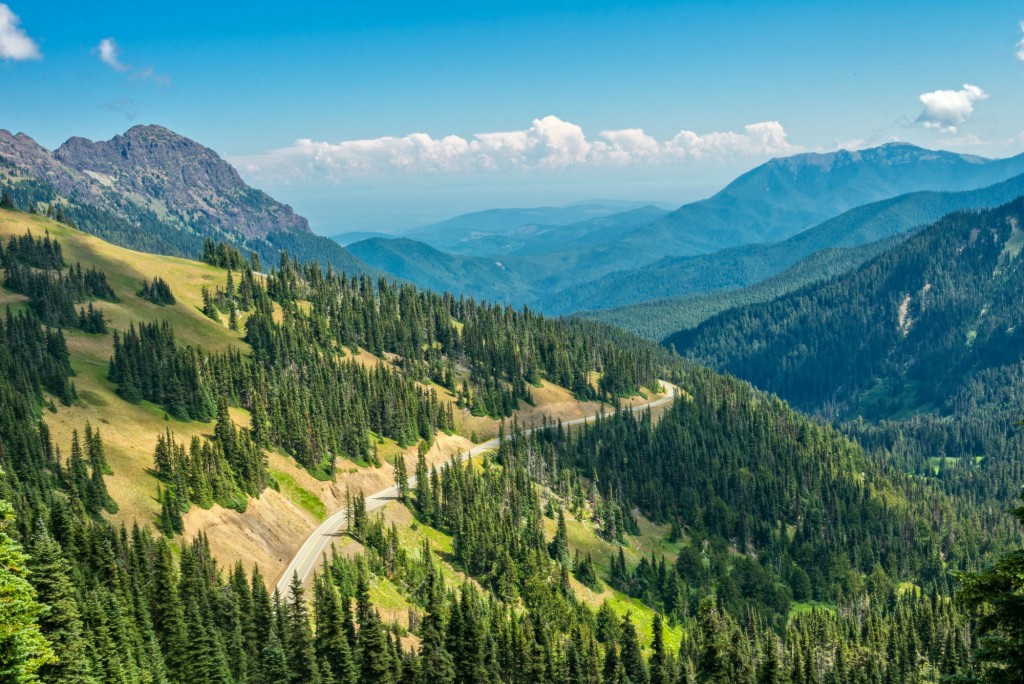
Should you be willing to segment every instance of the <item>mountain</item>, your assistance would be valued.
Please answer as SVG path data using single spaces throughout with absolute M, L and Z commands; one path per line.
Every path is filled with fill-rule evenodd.
M 960 191 L 984 187 L 1024 172 L 1024 155 L 996 160 L 944 151 L 929 150 L 904 143 L 891 143 L 859 151 L 841 150 L 825 154 L 807 153 L 772 160 L 742 175 L 715 195 L 705 200 L 685 205 L 627 240 L 625 244 L 655 255 L 673 254 L 678 255 L 706 253 L 744 244 L 782 240 L 820 222 L 861 205 L 912 192 L 926 190 Z
M 405 238 L 369 238 L 348 245 L 347 250 L 356 257 L 375 268 L 437 292 L 447 291 L 493 302 L 520 302 L 530 288 L 517 273 L 494 258 L 466 256 L 444 253 L 425 243 Z
M 375 238 L 390 239 L 395 238 L 394 234 L 372 231 L 351 231 L 330 236 L 330 239 L 345 247 L 359 241 Z
M 307 220 L 261 191 L 246 185 L 235 169 L 211 149 L 158 125 L 139 125 L 107 141 L 94 142 L 76 136 L 51 153 L 22 132 L 16 135 L 0 129 L 0 181 L 20 206 L 44 204 L 51 213 L 60 205 L 61 213 L 84 229 L 124 246 L 183 256 L 200 256 L 204 238 L 231 241 L 246 250 L 256 251 L 266 261 L 275 262 L 281 249 L 353 272 L 370 271 L 334 242 L 311 233 Z
M 72 137 L 52 154 L 56 160 L 124 196 L 142 197 L 156 213 L 167 215 L 184 226 L 209 226 L 226 233 L 239 233 L 247 238 L 262 238 L 273 232 L 291 232 L 312 233 L 306 219 L 296 215 L 290 206 L 277 202 L 264 193 L 245 184 L 235 169 L 212 150 L 160 126 L 139 125 L 107 141 L 94 142 L 80 137 Z
M 1010 200 L 1022 186 L 1024 156 L 994 160 L 895 143 L 860 151 L 802 154 L 770 161 L 742 175 L 713 197 L 667 212 L 652 205 L 611 213 L 606 205 L 524 210 L 497 210 L 463 216 L 407 233 L 405 237 L 428 243 L 442 252 L 485 258 L 516 275 L 496 289 L 488 285 L 479 295 L 529 305 L 551 314 L 614 308 L 647 301 L 749 286 L 780 273 L 816 251 L 862 245 L 932 221 L 956 208 L 991 206 Z M 435 288 L 465 292 L 464 263 L 454 261 L 446 268 L 440 255 L 432 253 L 429 269 L 382 252 L 366 250 L 361 255 L 372 267 L 398 269 L 397 276 Z M 599 211 L 602 214 L 571 222 L 574 211 Z
M 618 236 L 646 225 L 653 216 L 664 215 L 665 211 L 651 205 L 566 225 L 524 226 L 504 233 L 476 237 L 488 256 L 444 252 L 423 241 L 390 236 L 347 243 L 346 249 L 372 267 L 433 290 L 472 294 L 479 298 L 544 308 L 553 292 L 608 271 L 608 262 L 617 263 L 620 254 L 612 245 Z M 590 247 L 583 251 L 566 250 L 566 246 L 584 239 Z
M 1024 260 L 1020 257 L 1024 239 L 1024 197 L 996 209 L 953 213 L 843 276 L 803 288 L 772 301 L 726 311 L 689 330 L 670 335 L 666 340 L 682 353 L 746 379 L 801 408 L 842 417 L 890 418 L 923 412 L 950 414 L 969 406 L 995 404 L 1003 410 L 1019 411 L 1018 388 L 1024 360 Z
M 668 257 L 636 270 L 617 273 L 567 289 L 548 301 L 548 311 L 569 312 L 573 306 L 596 310 L 604 308 L 616 309 L 604 316 L 596 312 L 587 316 L 620 324 L 633 331 L 649 322 L 652 313 L 662 320 L 658 331 L 662 336 L 693 325 L 729 306 L 771 299 L 806 284 L 842 273 L 877 253 L 877 249 L 857 250 L 851 249 L 887 239 L 931 223 L 952 211 L 996 207 L 1024 194 L 1024 174 L 988 187 L 962 192 L 916 192 L 858 207 L 780 242 L 748 245 L 692 257 Z M 677 311 L 680 317 L 673 324 L 671 310 Z
M 576 312 L 573 316 L 605 322 L 650 340 L 660 341 L 675 332 L 695 327 L 720 312 L 737 307 L 771 300 L 805 286 L 846 273 L 908 237 L 910 233 L 902 233 L 897 235 L 856 247 L 838 247 L 823 249 L 803 259 L 783 272 L 742 288 L 704 292 L 663 299 L 657 299 L 610 309 Z
M 565 224 L 529 224 L 495 234 L 480 234 L 459 246 L 455 253 L 468 254 L 476 256 L 503 257 L 514 256 L 529 257 L 530 266 L 542 268 L 545 257 L 564 253 L 583 244 L 587 245 L 586 255 L 592 253 L 596 245 L 615 242 L 627 234 L 640 229 L 669 212 L 652 205 L 645 206 Z M 593 266 L 585 262 L 578 265 L 582 274 L 586 274 Z
M 638 207 L 621 202 L 596 202 L 558 207 L 508 208 L 486 210 L 460 215 L 434 224 L 412 229 L 403 233 L 404 237 L 424 242 L 442 251 L 479 256 L 487 256 L 501 252 L 492 252 L 488 238 L 494 238 L 517 232 L 524 233 L 533 228 L 559 226 L 607 216 Z

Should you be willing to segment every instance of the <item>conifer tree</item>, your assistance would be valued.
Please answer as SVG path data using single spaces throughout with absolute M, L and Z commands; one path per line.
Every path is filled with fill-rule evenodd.
M 202 309 L 202 313 L 213 321 L 220 322 L 220 316 L 213 299 L 211 292 L 207 286 L 203 286 L 201 291 L 203 304 Z
M 430 483 L 430 475 L 425 458 L 426 451 L 422 441 L 418 450 L 416 470 L 416 505 L 417 509 L 422 516 L 428 520 L 432 519 L 434 512 L 434 506 Z
M 427 587 L 426 592 L 428 601 L 420 632 L 420 684 L 452 684 L 456 677 L 454 661 L 446 646 L 444 636 L 444 626 L 440 612 L 439 592 L 436 586 L 437 578 L 431 569 L 425 580 Z M 425 548 L 426 556 L 429 560 L 429 548 Z
M 649 660 L 649 684 L 671 684 L 668 657 L 664 642 L 662 619 L 660 615 L 656 613 L 653 618 L 652 629 L 652 635 L 651 656 Z
M 71 567 L 58 544 L 44 528 L 37 530 L 29 565 L 38 601 L 48 608 L 38 621 L 42 632 L 58 656 L 57 661 L 43 665 L 38 674 L 44 681 L 65 684 L 94 684 L 98 682 L 93 675 L 88 645 L 78 607 L 75 588 L 71 580 Z
M 963 585 L 957 599 L 979 617 L 979 640 L 975 655 L 983 665 L 982 676 L 983 681 L 1000 682 L 1019 681 L 1024 674 L 1024 549 L 1018 549 L 1005 554 L 997 560 L 993 566 L 981 572 L 960 574 L 959 578 Z M 1024 504 L 1013 511 L 1013 516 L 1024 525 Z
M 623 670 L 630 681 L 635 684 L 648 684 L 648 672 L 643 658 L 637 632 L 628 613 L 623 619 L 621 625 L 621 635 L 620 639 L 621 649 L 620 658 Z
M 728 647 L 725 640 L 724 628 L 713 599 L 709 597 L 702 600 L 698 614 L 698 622 L 701 644 L 696 666 L 696 671 L 698 682 L 706 682 L 716 684 L 726 684 L 729 680 L 728 657 Z
M 569 565 L 571 560 L 569 552 L 567 529 L 563 509 L 559 506 L 557 529 L 556 533 L 549 547 L 549 552 L 552 558 L 557 562 L 565 566 Z
M 291 581 L 289 597 L 284 614 L 287 622 L 286 639 L 284 646 L 286 660 L 293 684 L 317 684 L 320 680 L 309 617 L 305 601 L 302 583 L 296 571 Z
M 0 680 L 16 683 L 35 681 L 36 672 L 43 666 L 57 661 L 51 645 L 42 634 L 39 621 L 47 609 L 37 601 L 35 591 L 27 579 L 26 556 L 19 545 L 8 535 L 7 530 L 14 520 L 13 507 L 5 500 L 0 498 L 0 598 Z
M 406 503 L 409 495 L 409 487 L 406 464 L 404 455 L 400 453 L 395 457 L 395 480 L 398 493 L 399 502 Z

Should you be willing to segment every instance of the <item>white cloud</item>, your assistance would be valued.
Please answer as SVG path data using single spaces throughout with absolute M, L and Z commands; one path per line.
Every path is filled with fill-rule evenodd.
M 265 180 L 287 181 L 310 178 L 339 181 L 345 178 L 398 173 L 464 173 L 482 171 L 558 170 L 607 166 L 675 164 L 687 162 L 720 162 L 738 158 L 778 156 L 799 152 L 803 149 L 789 143 L 784 128 L 777 122 L 765 122 L 747 125 L 742 132 L 713 132 L 702 135 L 691 131 L 682 131 L 669 140 L 659 142 L 639 128 L 602 131 L 591 140 L 580 126 L 553 116 L 535 119 L 527 129 L 501 132 L 479 133 L 467 138 L 456 135 L 434 138 L 424 133 L 333 143 L 301 139 L 291 146 L 233 160 L 242 171 Z
M 96 49 L 97 54 L 102 62 L 114 70 L 120 72 L 129 71 L 130 67 L 120 61 L 120 50 L 113 38 L 108 37 L 101 40 Z
M 1024 38 L 1022 38 L 1016 45 L 1017 50 L 1016 55 L 1017 59 L 1024 62 Z M 1020 27 L 1023 34 L 1024 32 L 1024 21 L 1020 22 Z
M 35 59 L 41 59 L 42 56 L 36 43 L 20 26 L 20 18 L 12 12 L 8 5 L 0 3 L 0 57 L 4 60 L 12 60 L 17 61 Z
M 152 67 L 135 68 L 121 61 L 121 52 L 120 47 L 112 37 L 101 39 L 99 44 L 93 49 L 93 53 L 97 55 L 102 63 L 119 73 L 126 73 L 130 80 L 152 81 L 158 85 L 164 86 L 169 85 L 170 81 L 167 77 L 156 73 Z
M 958 126 L 966 122 L 973 113 L 975 103 L 986 99 L 990 96 L 979 87 L 969 84 L 964 84 L 961 90 L 938 90 L 920 95 L 919 99 L 923 106 L 923 110 L 916 120 L 925 127 L 936 129 L 946 132 L 956 132 Z

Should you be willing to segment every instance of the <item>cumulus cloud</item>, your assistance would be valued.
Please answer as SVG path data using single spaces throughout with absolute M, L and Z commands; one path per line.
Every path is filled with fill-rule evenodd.
M 17 61 L 36 59 L 41 59 L 42 56 L 36 43 L 20 26 L 21 21 L 19 17 L 13 13 L 7 4 L 0 3 L 0 58 L 6 61 L 10 60 Z
M 1016 56 L 1018 60 L 1024 62 L 1024 37 L 1016 45 L 1017 50 L 1016 52 Z M 1020 27 L 1023 34 L 1024 32 L 1024 21 L 1020 22 Z
M 479 133 L 467 138 L 455 135 L 436 138 L 423 133 L 363 140 L 350 140 L 334 143 L 301 139 L 291 146 L 233 160 L 243 171 L 266 180 L 284 181 L 309 178 L 337 181 L 345 178 L 393 173 L 450 173 L 486 171 L 557 170 L 592 167 L 670 164 L 691 161 L 717 162 L 744 157 L 765 157 L 797 153 L 803 149 L 789 143 L 783 126 L 777 122 L 750 123 L 742 132 L 715 132 L 704 134 L 684 130 L 662 143 L 638 128 L 601 131 L 591 139 L 579 125 L 551 116 L 535 119 L 526 129 L 500 132 Z
M 986 99 L 990 96 L 979 87 L 971 84 L 964 84 L 961 90 L 938 90 L 920 95 L 919 99 L 923 106 L 923 110 L 916 120 L 925 127 L 936 129 L 946 132 L 956 132 L 958 126 L 966 122 L 973 115 L 975 103 Z
M 119 72 L 129 71 L 130 67 L 120 61 L 120 50 L 113 38 L 108 37 L 101 40 L 96 50 L 100 60 L 112 69 Z

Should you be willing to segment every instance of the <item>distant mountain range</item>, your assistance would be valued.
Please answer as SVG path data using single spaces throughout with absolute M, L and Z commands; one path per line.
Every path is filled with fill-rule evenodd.
M 629 245 L 657 256 L 709 253 L 738 245 L 782 240 L 831 217 L 865 204 L 912 192 L 927 190 L 959 191 L 984 187 L 1024 172 L 1024 156 L 995 160 L 943 151 L 932 151 L 905 143 L 891 143 L 859 151 L 841 150 L 825 154 L 809 153 L 771 160 L 742 175 L 715 195 L 705 200 L 685 205 L 624 241 Z
M 911 196 L 917 193 L 951 193 L 976 191 L 1024 174 L 1024 156 L 994 160 L 894 143 L 866 150 L 801 155 L 772 160 L 739 177 L 715 196 L 668 212 L 650 205 L 610 214 L 607 206 L 502 210 L 465 215 L 406 233 L 404 237 L 427 243 L 435 249 L 426 260 L 400 257 L 413 254 L 411 243 L 388 244 L 387 238 L 349 245 L 364 262 L 421 285 L 531 306 L 552 314 L 619 307 L 651 300 L 749 286 L 779 273 L 818 250 L 859 246 L 934 220 L 947 211 L 966 206 L 994 206 L 1017 195 L 1020 182 L 973 197 Z M 479 258 L 472 263 L 472 290 L 464 279 L 468 262 L 453 256 Z M 581 210 L 601 215 L 560 225 Z
M 523 248 L 527 254 L 538 251 L 537 244 L 544 244 L 543 249 L 560 249 L 574 238 L 593 238 L 593 232 L 586 229 L 591 221 L 640 209 L 644 210 L 640 226 L 668 213 L 667 209 L 647 204 L 596 200 L 562 207 L 546 207 L 495 209 L 460 215 L 444 221 L 402 232 L 401 237 L 424 242 L 442 251 L 475 256 L 492 256 L 512 254 Z
M 694 325 L 718 310 L 712 303 L 749 303 L 754 287 L 760 293 L 755 299 L 763 302 L 766 294 L 779 295 L 808 283 L 846 271 L 878 252 L 871 244 L 904 235 L 913 228 L 926 225 L 953 211 L 996 207 L 1024 194 L 1023 174 L 989 187 L 961 192 L 916 192 L 858 207 L 779 242 L 747 245 L 726 249 L 716 253 L 691 257 L 668 257 L 636 270 L 610 274 L 597 281 L 566 290 L 551 301 L 554 308 L 582 307 L 597 310 L 607 307 L 619 307 L 604 316 L 601 310 L 587 316 L 610 322 L 616 320 L 630 330 L 641 332 L 637 327 L 649 321 L 654 299 L 660 301 L 658 339 L 671 332 Z M 634 323 L 628 311 L 631 306 L 640 307 Z M 761 287 L 769 279 L 773 280 L 771 288 Z M 672 320 L 672 310 L 677 312 L 678 320 Z M 787 278 L 775 278 L 784 272 L 788 272 Z
M 108 141 L 95 142 L 78 137 L 71 138 L 52 153 L 23 132 L 16 135 L 0 129 L 0 183 L 21 206 L 58 203 L 70 220 L 80 227 L 126 247 L 183 256 L 199 255 L 204 237 L 229 241 L 274 263 L 281 248 L 354 272 L 370 270 L 335 243 L 312 233 L 306 219 L 296 214 L 291 207 L 244 183 L 235 169 L 211 149 L 161 126 L 136 126 Z

